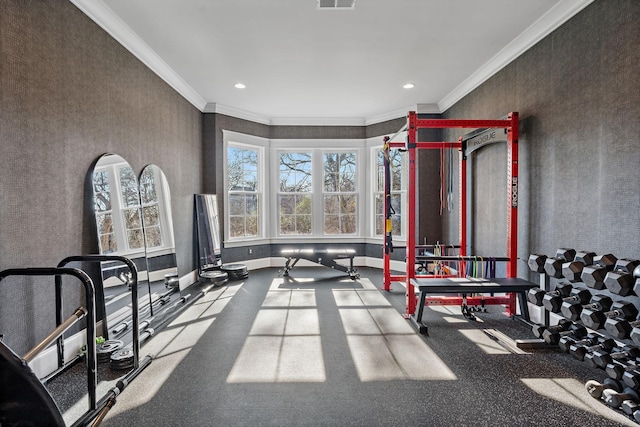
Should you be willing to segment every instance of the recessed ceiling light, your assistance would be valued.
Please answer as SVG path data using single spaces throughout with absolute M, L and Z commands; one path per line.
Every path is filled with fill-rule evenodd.
M 411 89 L 415 87 L 415 84 L 411 83 L 407 83 L 402 87 L 405 89 Z
M 235 88 L 242 89 L 246 88 L 246 85 L 242 83 L 236 83 L 234 86 Z

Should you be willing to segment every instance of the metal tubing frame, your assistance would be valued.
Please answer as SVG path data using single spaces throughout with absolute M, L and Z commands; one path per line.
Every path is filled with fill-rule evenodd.
M 131 285 L 132 307 L 132 342 L 134 354 L 134 364 L 133 369 L 138 369 L 140 347 L 138 326 L 139 328 L 138 303 L 138 273 L 135 264 L 128 258 L 122 256 L 112 255 L 88 254 L 90 255 L 78 255 L 66 257 L 57 264 L 59 269 L 72 262 L 91 262 L 120 261 L 128 267 L 131 273 L 132 287 Z M 63 302 L 60 276 L 56 276 L 55 280 L 56 292 L 56 320 L 58 326 L 62 318 Z M 62 336 L 57 340 L 58 358 L 58 368 L 61 369 L 64 365 L 64 341 Z M 94 333 L 94 342 L 95 340 L 95 331 Z
M 460 245 L 460 255 L 464 258 L 467 254 L 467 227 L 468 219 L 466 159 L 467 155 L 461 136 L 457 142 L 417 142 L 418 129 L 429 128 L 438 128 L 442 129 L 453 128 L 501 128 L 507 130 L 508 165 L 507 164 L 508 200 L 506 250 L 507 265 L 506 270 L 507 278 L 517 278 L 517 216 L 518 194 L 518 152 L 519 118 L 517 112 L 510 112 L 505 120 L 470 120 L 448 119 L 418 119 L 416 111 L 410 111 L 407 116 L 407 136 L 406 143 L 392 142 L 385 138 L 385 159 L 390 148 L 399 148 L 408 151 L 408 194 L 407 213 L 406 276 L 390 276 L 390 249 L 386 234 L 386 223 L 383 256 L 384 279 L 383 289 L 389 290 L 391 281 L 405 281 L 407 302 L 405 317 L 409 317 L 415 313 L 416 305 L 415 288 L 411 282 L 416 276 L 414 265 L 416 242 L 415 230 L 416 226 L 415 212 L 416 204 L 416 149 L 457 148 L 461 151 L 459 168 L 460 176 L 459 184 L 460 206 L 459 225 Z M 509 312 L 515 315 L 516 299 L 515 294 L 510 294 Z M 384 193 L 386 198 L 390 196 L 390 190 L 385 183 Z M 389 214 L 385 203 L 385 221 Z M 385 162 L 385 174 L 389 168 L 388 162 Z M 461 268 L 464 272 L 465 262 L 461 261 Z
M 85 287 L 85 295 L 87 316 L 87 375 L 89 402 L 89 406 L 91 410 L 96 409 L 97 366 L 96 353 L 95 330 L 96 325 L 95 302 L 95 290 L 94 285 L 91 279 L 84 271 L 74 268 L 41 268 L 20 268 L 4 270 L 0 272 L 0 281 L 5 278 L 11 276 L 54 276 L 69 275 L 78 278 Z

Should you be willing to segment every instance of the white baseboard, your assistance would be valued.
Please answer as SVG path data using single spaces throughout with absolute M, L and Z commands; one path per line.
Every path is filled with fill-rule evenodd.
M 58 369 L 57 362 L 57 347 L 55 344 L 40 352 L 32 361 L 28 364 L 38 378 L 44 378 L 53 372 Z M 72 361 L 81 351 L 82 347 L 86 345 L 86 335 L 85 330 L 83 330 L 65 339 L 64 344 L 64 355 L 65 363 Z

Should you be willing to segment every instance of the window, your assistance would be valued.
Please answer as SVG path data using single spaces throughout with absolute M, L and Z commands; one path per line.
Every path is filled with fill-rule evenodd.
M 261 236 L 261 184 L 260 149 L 231 144 L 229 143 L 227 151 L 227 179 L 228 201 L 228 221 L 229 239 Z
M 391 186 L 390 191 L 390 198 L 392 213 L 391 217 L 392 223 L 392 234 L 396 236 L 405 236 L 404 226 L 402 219 L 403 215 L 402 208 L 406 202 L 406 177 L 405 156 L 400 150 L 391 149 L 389 154 Z M 384 235 L 385 228 L 384 207 L 384 153 L 380 148 L 376 148 L 377 155 L 372 156 L 376 161 L 376 168 L 374 194 L 375 204 L 375 225 L 374 232 L 376 236 L 380 236 Z
M 279 235 L 305 235 L 312 234 L 312 154 L 308 152 L 280 152 L 279 157 L 279 191 L 278 198 L 279 220 Z
M 334 152 L 323 154 L 324 173 L 323 186 L 324 210 L 324 234 L 332 235 L 343 234 L 357 234 L 357 210 L 358 200 L 356 190 L 356 154 L 352 152 Z

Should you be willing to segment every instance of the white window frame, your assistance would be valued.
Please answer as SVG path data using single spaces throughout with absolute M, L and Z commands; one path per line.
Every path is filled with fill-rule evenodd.
M 332 192 L 325 191 L 324 186 L 325 171 L 323 166 L 321 172 L 322 176 L 321 189 L 323 197 L 322 200 L 322 210 L 323 224 L 322 231 L 324 236 L 342 237 L 353 236 L 357 236 L 360 234 L 361 222 L 359 219 L 360 203 L 359 190 L 362 184 L 362 180 L 359 177 L 360 169 L 367 166 L 361 160 L 361 156 L 358 150 L 347 148 L 341 149 L 324 149 L 320 154 L 324 164 L 324 158 L 325 154 L 344 153 L 353 153 L 355 158 L 356 175 L 355 180 L 355 189 L 351 192 L 338 191 Z M 356 200 L 356 210 L 355 214 L 356 220 L 355 229 L 355 233 L 341 233 L 329 234 L 324 231 L 326 213 L 324 207 L 324 196 L 354 196 Z M 340 212 L 338 216 L 343 216 Z
M 376 196 L 383 193 L 378 192 L 378 154 L 383 148 L 382 142 L 383 136 L 367 139 L 367 147 L 369 148 L 370 170 L 370 181 L 371 185 L 369 193 L 370 195 L 369 211 L 371 214 L 368 219 L 369 227 L 369 238 L 377 242 L 381 242 L 384 238 L 384 234 L 376 234 Z M 406 243 L 407 225 L 407 201 L 408 193 L 407 188 L 408 170 L 405 155 L 405 164 L 403 165 L 402 188 L 400 191 L 392 191 L 392 193 L 399 193 L 401 197 L 401 205 L 404 209 L 401 213 L 401 235 L 393 234 L 394 242 Z
M 224 179 L 223 186 L 225 194 L 224 213 L 224 228 L 223 233 L 225 245 L 232 246 L 246 242 L 250 242 L 254 244 L 260 243 L 264 241 L 268 241 L 267 227 L 269 215 L 266 202 L 269 198 L 269 189 L 268 178 L 269 162 L 267 151 L 269 144 L 269 140 L 264 138 L 223 130 L 223 159 Z M 228 176 L 227 170 L 228 160 L 228 150 L 229 146 L 244 149 L 254 150 L 258 152 L 258 184 L 257 188 L 259 216 L 258 221 L 258 236 L 230 237 L 229 203 Z

